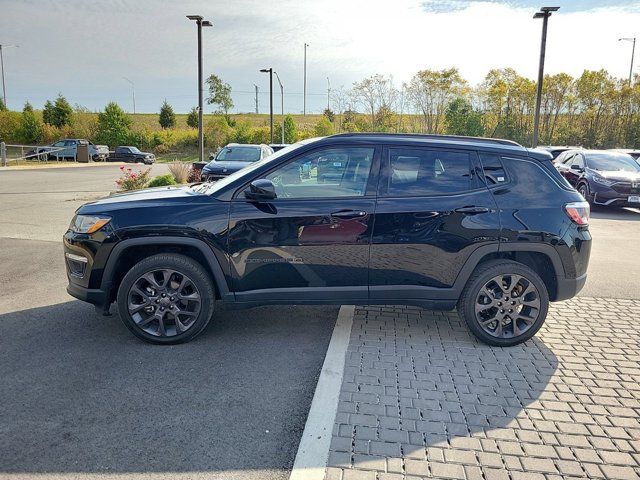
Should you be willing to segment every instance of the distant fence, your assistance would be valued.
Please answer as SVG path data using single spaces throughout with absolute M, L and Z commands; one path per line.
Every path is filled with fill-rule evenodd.
M 62 147 L 55 147 L 35 145 L 22 145 L 6 144 L 0 141 L 0 166 L 16 165 L 21 163 L 36 162 L 63 161 L 64 157 L 59 153 L 66 148 Z

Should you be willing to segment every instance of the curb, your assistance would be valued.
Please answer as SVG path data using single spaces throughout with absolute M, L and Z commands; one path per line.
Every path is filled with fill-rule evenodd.
M 320 480 L 324 479 L 340 392 L 344 371 L 345 357 L 350 338 L 355 307 L 342 305 L 340 309 L 328 348 L 301 439 L 289 480 Z

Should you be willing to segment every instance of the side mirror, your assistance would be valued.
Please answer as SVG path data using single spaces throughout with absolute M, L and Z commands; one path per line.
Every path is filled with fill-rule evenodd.
M 274 199 L 277 197 L 274 184 L 270 180 L 266 179 L 258 179 L 251 182 L 248 188 L 244 192 L 245 198 L 255 201 L 269 201 Z
M 578 165 L 574 164 L 570 166 L 570 169 L 575 171 L 582 172 L 584 169 Z

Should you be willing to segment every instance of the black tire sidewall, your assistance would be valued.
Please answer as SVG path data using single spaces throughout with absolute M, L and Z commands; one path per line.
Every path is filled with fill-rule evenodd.
M 495 346 L 513 346 L 525 342 L 535 335 L 545 322 L 549 305 L 549 297 L 547 289 L 541 278 L 529 267 L 520 263 L 508 260 L 495 260 L 480 266 L 468 281 L 458 304 L 458 313 L 464 319 L 472 334 L 485 343 Z M 496 338 L 484 331 L 477 321 L 475 313 L 475 301 L 480 289 L 492 278 L 502 274 L 513 274 L 520 275 L 532 282 L 539 292 L 541 304 L 538 318 L 533 326 L 523 334 L 515 338 Z
M 120 318 L 127 328 L 137 337 L 149 343 L 170 345 L 187 342 L 191 340 L 204 330 L 213 315 L 215 300 L 215 291 L 210 277 L 206 270 L 198 263 L 185 255 L 167 253 L 154 255 L 141 260 L 128 271 L 123 278 L 118 289 L 117 298 L 117 307 Z M 129 290 L 135 281 L 146 272 L 164 268 L 171 269 L 186 275 L 194 282 L 201 295 L 201 311 L 194 323 L 186 332 L 172 337 L 159 337 L 151 335 L 139 328 L 129 313 L 127 308 Z

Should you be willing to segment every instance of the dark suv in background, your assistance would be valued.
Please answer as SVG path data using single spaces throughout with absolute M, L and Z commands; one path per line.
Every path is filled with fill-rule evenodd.
M 217 182 L 115 195 L 80 207 L 63 239 L 71 295 L 92 303 L 105 313 L 114 301 L 122 321 L 137 336 L 152 343 L 171 344 L 190 340 L 205 328 L 213 314 L 215 302 L 239 308 L 270 304 L 411 304 L 436 309 L 456 309 L 477 338 L 492 345 L 510 346 L 531 338 L 544 322 L 550 301 L 569 299 L 585 284 L 591 243 L 588 205 L 554 168 L 547 152 L 528 150 L 513 142 L 489 139 L 419 135 L 345 134 L 294 144 Z M 319 181 L 320 159 L 340 158 L 341 175 L 332 164 L 331 173 Z M 302 175 L 308 165 L 308 178 Z
M 629 154 L 606 150 L 569 150 L 558 157 L 555 162 L 556 167 L 563 177 L 582 194 L 584 198 L 594 205 L 620 207 L 640 207 L 640 166 Z

